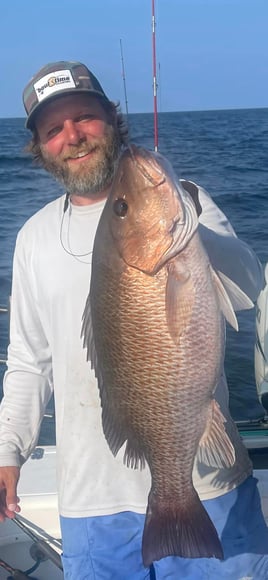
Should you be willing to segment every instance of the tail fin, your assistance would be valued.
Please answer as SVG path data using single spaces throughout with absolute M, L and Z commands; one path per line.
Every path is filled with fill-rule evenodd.
M 157 498 L 150 493 L 143 535 L 142 546 L 142 553 L 144 566 L 149 567 L 153 561 L 169 556 L 178 556 L 186 558 L 207 558 L 214 557 L 219 559 L 223 559 L 223 550 L 216 530 L 213 524 L 194 489 L 183 504 L 173 499 L 161 503 Z

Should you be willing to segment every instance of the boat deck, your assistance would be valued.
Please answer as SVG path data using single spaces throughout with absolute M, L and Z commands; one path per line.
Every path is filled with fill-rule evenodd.
M 56 451 L 55 446 L 45 446 L 37 448 L 22 469 L 18 492 L 21 499 L 22 512 L 19 521 L 42 540 L 46 541 L 59 555 L 61 551 L 60 529 L 57 505 L 56 480 Z M 36 563 L 35 557 L 34 542 L 16 522 L 8 520 L 0 526 L 0 558 L 14 568 L 24 571 L 30 570 Z M 268 469 L 264 468 L 260 469 L 258 463 L 263 467 L 268 467 L 268 452 L 266 435 L 264 434 L 261 447 L 261 438 L 255 434 L 243 432 L 242 436 L 254 463 L 254 474 L 257 478 L 262 502 L 263 512 L 268 525 Z M 42 561 L 37 570 L 31 573 L 32 580 L 63 580 L 63 572 L 53 563 L 47 559 Z M 0 580 L 5 580 L 11 575 L 0 565 Z M 261 457 L 261 462 L 257 457 Z

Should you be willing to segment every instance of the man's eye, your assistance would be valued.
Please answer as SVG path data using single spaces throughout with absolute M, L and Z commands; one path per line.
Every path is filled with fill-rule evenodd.
M 55 127 L 51 129 L 47 132 L 47 136 L 49 140 L 50 139 L 57 135 L 61 130 L 61 128 L 59 127 Z

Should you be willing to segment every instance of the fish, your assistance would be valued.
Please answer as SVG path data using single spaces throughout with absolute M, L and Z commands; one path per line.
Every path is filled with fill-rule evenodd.
M 147 463 L 152 476 L 142 540 L 142 555 L 144 566 L 150 566 L 152 562 L 171 555 L 187 558 L 223 558 L 223 549 L 216 530 L 193 485 L 192 474 L 195 457 L 211 466 L 230 468 L 235 462 L 234 448 L 225 430 L 225 419 L 214 396 L 223 365 L 225 345 L 225 319 L 237 329 L 238 325 L 232 302 L 252 306 L 250 299 L 230 280 L 212 268 L 199 234 L 199 222 L 195 204 L 191 196 L 183 187 L 168 160 L 162 155 L 132 144 L 122 152 L 111 189 L 98 224 L 93 248 L 91 282 L 83 316 L 82 329 L 83 345 L 96 375 L 101 402 L 103 431 L 109 447 L 115 457 L 124 444 L 124 462 L 129 468 L 142 469 Z

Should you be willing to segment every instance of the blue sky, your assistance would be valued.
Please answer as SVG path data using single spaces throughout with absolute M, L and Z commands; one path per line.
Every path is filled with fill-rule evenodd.
M 122 39 L 129 113 L 153 111 L 152 74 L 152 41 L 151 0 L 6 0 L 1 4 L 0 39 L 0 63 L 1 71 L 0 104 L 0 117 L 24 117 L 21 95 L 24 86 L 35 72 L 46 63 L 58 60 L 79 60 L 87 64 L 98 77 L 111 100 L 120 100 L 124 112 L 125 108 L 120 46 Z M 157 33 L 156 40 L 158 83 L 158 110 L 163 111 L 201 110 L 211 109 L 268 107 L 268 0 L 155 0 Z

